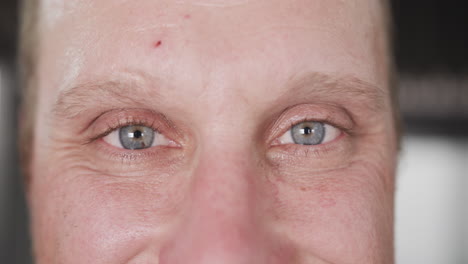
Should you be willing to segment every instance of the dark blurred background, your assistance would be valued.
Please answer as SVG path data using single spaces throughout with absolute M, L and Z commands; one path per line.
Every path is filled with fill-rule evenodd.
M 392 0 L 395 34 L 394 47 L 399 74 L 400 99 L 404 128 L 403 147 L 398 175 L 396 205 L 396 263 L 407 264 L 457 264 L 468 263 L 468 194 L 465 190 L 468 186 L 468 102 L 468 10 L 462 1 L 436 1 Z M 16 137 L 16 120 L 19 95 L 16 79 L 16 50 L 19 0 L 1 0 L 0 5 L 0 127 L 4 133 L 0 140 L 0 263 L 26 264 L 31 262 L 27 223 L 27 217 L 19 173 L 17 168 Z

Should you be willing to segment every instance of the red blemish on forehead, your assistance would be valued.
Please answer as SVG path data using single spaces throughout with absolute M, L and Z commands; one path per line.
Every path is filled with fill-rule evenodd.
M 162 42 L 163 41 L 159 40 L 157 41 L 153 44 L 154 48 L 159 48 L 157 47 L 161 46 Z
M 191 17 L 191 15 L 189 14 L 185 14 L 184 17 L 186 19 L 190 19 Z

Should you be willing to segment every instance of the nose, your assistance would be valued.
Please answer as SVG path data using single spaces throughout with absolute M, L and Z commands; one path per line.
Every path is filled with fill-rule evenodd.
M 290 263 L 283 258 L 287 257 L 280 248 L 269 235 L 262 216 L 261 202 L 262 198 L 259 192 L 259 185 L 256 180 L 255 169 L 251 161 L 241 153 L 224 153 L 212 152 L 202 156 L 192 178 L 191 193 L 187 196 L 188 205 L 171 239 L 162 249 L 160 253 L 160 264 L 213 264 L 235 264 Z

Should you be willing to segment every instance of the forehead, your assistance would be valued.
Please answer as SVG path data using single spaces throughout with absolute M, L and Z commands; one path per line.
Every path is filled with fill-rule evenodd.
M 345 76 L 355 76 L 384 87 L 386 70 L 382 66 L 382 26 L 378 1 L 374 0 L 343 1 L 339 0 L 295 0 L 287 1 L 275 0 L 263 1 L 235 0 L 223 1 L 207 0 L 165 1 L 143 0 L 139 1 L 85 0 L 80 1 L 44 0 L 41 6 L 41 35 L 40 70 L 45 77 L 40 85 L 54 94 L 92 78 L 110 78 L 130 72 L 142 72 L 163 79 L 180 88 L 173 93 L 199 94 L 197 87 L 221 87 L 216 82 L 231 83 L 232 87 L 223 88 L 245 92 L 241 87 L 248 87 L 248 83 L 257 82 L 264 84 L 282 82 L 305 71 L 335 73 Z M 247 93 L 255 93 L 250 88 Z M 265 92 L 258 88 L 260 94 Z

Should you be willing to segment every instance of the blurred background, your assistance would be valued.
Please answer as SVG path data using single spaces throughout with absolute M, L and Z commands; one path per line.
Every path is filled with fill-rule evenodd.
M 403 114 L 404 136 L 397 182 L 396 205 L 396 259 L 398 264 L 468 264 L 468 191 L 468 142 L 468 31 L 468 13 L 463 1 L 447 0 L 443 1 L 429 0 L 422 1 L 392 0 L 395 31 L 395 53 L 400 77 L 399 81 L 401 109 Z M 0 5 L 0 126 L 4 136 L 0 137 L 0 263 L 26 264 L 31 262 L 26 212 L 19 172 L 16 145 L 16 123 L 19 95 L 16 80 L 16 64 L 15 60 L 18 18 L 18 0 L 1 0 Z

